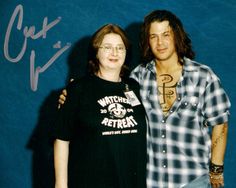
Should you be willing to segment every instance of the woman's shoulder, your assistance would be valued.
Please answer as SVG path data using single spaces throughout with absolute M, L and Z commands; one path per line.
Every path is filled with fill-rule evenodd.
M 137 81 L 135 79 L 128 77 L 130 78 L 125 78 L 124 81 L 124 83 L 128 84 L 139 85 Z
M 90 83 L 92 80 L 92 76 L 88 75 L 87 75 L 77 78 L 74 79 L 69 82 L 67 86 L 68 89 L 72 89 L 79 88 L 85 85 L 86 84 Z
M 124 81 L 124 83 L 128 85 L 132 90 L 139 90 L 140 87 L 139 84 L 135 79 L 131 78 L 126 78 Z

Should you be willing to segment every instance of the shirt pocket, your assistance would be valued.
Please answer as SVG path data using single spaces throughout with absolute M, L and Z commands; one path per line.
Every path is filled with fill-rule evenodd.
M 188 121 L 192 121 L 198 117 L 198 109 L 199 101 L 198 97 L 192 96 L 188 97 L 184 97 L 180 102 L 180 106 L 179 104 L 177 111 L 177 114 L 181 121 L 182 120 L 188 122 Z

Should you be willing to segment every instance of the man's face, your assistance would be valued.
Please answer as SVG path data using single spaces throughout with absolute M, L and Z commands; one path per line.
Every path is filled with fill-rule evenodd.
M 177 55 L 175 48 L 174 39 L 174 35 L 172 30 L 170 26 L 168 21 L 159 22 L 155 21 L 156 22 L 151 23 L 149 33 L 149 43 L 151 50 L 154 55 L 156 60 L 160 61 L 164 61 L 169 60 L 173 57 Z

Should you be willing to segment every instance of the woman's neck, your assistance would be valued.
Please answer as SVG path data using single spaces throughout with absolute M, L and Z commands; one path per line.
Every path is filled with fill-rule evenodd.
M 106 72 L 99 70 L 96 75 L 100 78 L 108 81 L 115 82 L 121 82 L 120 73 L 109 71 L 110 72 Z

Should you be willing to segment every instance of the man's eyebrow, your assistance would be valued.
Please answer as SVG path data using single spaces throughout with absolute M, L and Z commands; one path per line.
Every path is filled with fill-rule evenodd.
M 155 35 L 167 33 L 171 33 L 170 32 L 169 28 L 168 30 L 158 33 L 150 33 L 150 35 Z

